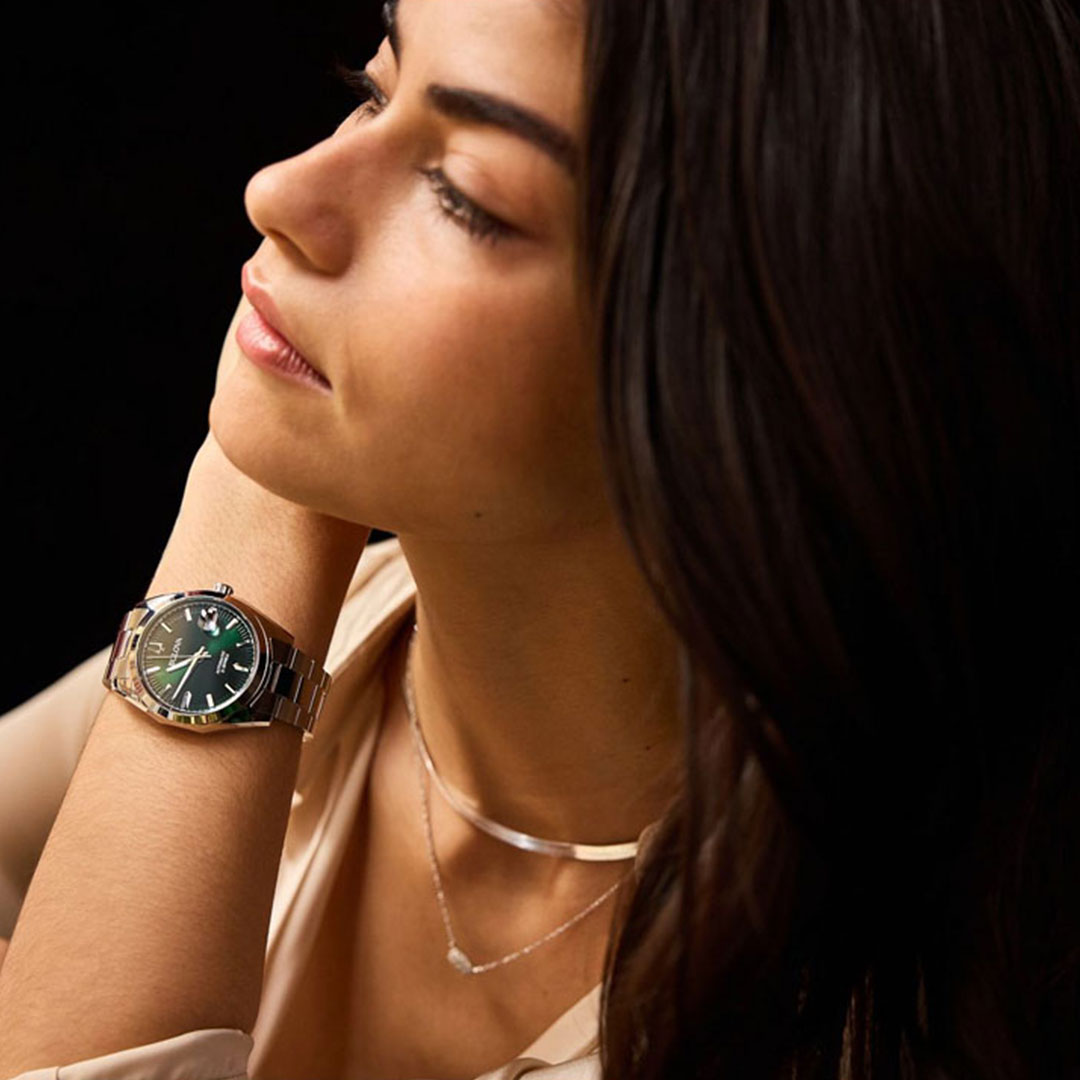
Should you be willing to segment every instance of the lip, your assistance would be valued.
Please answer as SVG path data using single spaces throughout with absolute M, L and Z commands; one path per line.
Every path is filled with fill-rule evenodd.
M 280 339 L 283 346 L 294 354 L 293 362 L 289 367 L 295 367 L 295 360 L 299 360 L 312 371 L 306 374 L 309 379 L 316 375 L 329 388 L 330 384 L 324 373 L 313 364 L 295 345 L 285 329 L 285 323 L 270 294 L 253 280 L 249 263 L 244 263 L 241 272 L 241 285 L 243 293 L 261 319 L 265 329 Z M 241 340 L 240 345 L 244 352 L 252 358 L 264 362 L 265 356 L 252 356 L 253 350 L 244 347 L 245 343 Z M 266 352 L 263 348 L 257 352 Z M 275 364 L 279 369 L 281 365 Z

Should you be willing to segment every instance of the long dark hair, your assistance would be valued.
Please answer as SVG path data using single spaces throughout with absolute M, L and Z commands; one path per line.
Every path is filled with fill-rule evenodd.
M 617 909 L 601 1004 L 601 1062 L 609 1078 L 1053 1078 L 1080 1077 L 1080 816 L 1080 531 L 1080 389 L 1080 23 L 1061 0 L 587 0 L 585 176 L 579 218 L 582 285 L 595 318 L 603 436 L 612 492 L 638 560 L 683 640 L 684 783 L 652 845 L 638 886 Z

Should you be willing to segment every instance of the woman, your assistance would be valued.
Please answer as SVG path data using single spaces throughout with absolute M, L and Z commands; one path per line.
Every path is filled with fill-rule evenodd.
M 446 770 L 489 809 L 526 785 L 484 785 L 483 755 L 522 748 L 526 679 L 500 717 L 468 683 L 518 623 L 511 617 L 474 647 L 495 606 L 464 613 L 454 634 L 438 596 L 483 597 L 515 542 L 541 533 L 551 509 L 568 506 L 571 536 L 601 487 L 583 484 L 580 504 L 570 497 L 589 439 L 566 454 L 533 453 L 564 400 L 572 410 L 590 392 L 573 363 L 556 369 L 564 399 L 545 381 L 554 355 L 599 358 L 601 441 L 616 506 L 643 574 L 678 633 L 684 774 L 606 936 L 599 1068 L 605 1076 L 1068 1076 L 1077 1072 L 1077 889 L 1059 852 L 1077 832 L 1075 630 L 1065 618 L 1077 597 L 1076 282 L 1080 32 L 1064 4 L 981 3 L 959 14 L 938 4 L 633 4 L 594 0 L 581 13 L 584 83 L 555 77 L 576 14 L 565 5 L 402 2 L 394 62 L 370 67 L 379 90 L 362 123 L 255 178 L 247 206 L 269 241 L 259 250 L 311 290 L 297 310 L 319 313 L 336 357 L 364 354 L 325 373 L 335 398 L 272 397 L 247 367 L 225 368 L 211 410 L 211 429 L 238 472 L 320 516 L 290 522 L 307 557 L 295 594 L 270 596 L 317 640 L 328 621 L 307 598 L 321 551 L 345 566 L 363 540 L 335 523 L 375 520 L 397 531 L 419 586 L 418 708 Z M 547 143 L 578 163 L 580 281 L 564 295 L 550 247 L 492 248 L 482 295 L 461 279 L 479 264 L 393 263 L 413 224 L 405 166 L 437 131 L 421 104 L 426 77 L 446 82 L 444 54 L 515 85 L 522 78 L 572 138 Z M 473 440 L 416 439 L 347 491 L 342 478 L 409 430 L 376 444 L 373 422 L 436 399 L 447 377 Z M 574 804 L 558 726 L 545 731 L 544 789 L 516 807 L 580 828 L 605 801 Z M 499 407 L 458 358 L 466 354 L 487 378 L 507 379 L 506 346 L 568 331 L 572 298 L 587 295 L 581 350 L 546 337 L 546 361 L 499 385 Z M 63 1007 L 34 931 L 24 910 L 11 954 Z M 461 492 L 482 492 L 483 569 L 462 553 Z M 189 509 L 244 490 L 238 476 L 194 468 Z M 229 987 L 210 962 L 195 963 L 190 987 L 210 988 L 207 1015 L 228 1022 Z M 182 513 L 163 562 L 197 563 L 197 512 Z M 388 258 L 390 276 L 368 323 L 348 300 Z M 416 275 L 417 324 L 385 319 L 405 274 Z M 143 1006 L 137 1030 L 164 1034 L 179 1002 Z M 526 170 L 543 191 L 528 203 L 539 212 L 559 193 L 535 158 Z M 221 938 L 257 971 L 261 936 Z M 252 827 L 258 869 L 269 879 L 274 844 Z M 149 725 L 102 733 L 131 753 Z M 104 749 L 63 805 L 108 772 Z M 287 766 L 223 760 L 279 782 Z M 14 992 L 3 969 L 0 1017 L 12 1015 Z M 458 693 L 469 703 L 468 728 L 451 724 Z M 510 28 L 531 21 L 529 61 Z M 498 422 L 508 399 L 522 412 L 520 428 Z M 499 33 L 499 48 L 477 60 L 483 32 Z M 587 410 L 566 425 L 569 434 L 587 432 Z M 456 348 L 482 325 L 483 348 Z M 467 1075 L 449 1055 L 437 1076 Z M 242 899 L 266 907 L 267 884 Z M 518 660 L 540 646 L 518 636 Z M 673 732 L 657 724 L 636 745 Z M 550 605 L 565 618 L 568 592 Z
M 585 23 L 577 12 L 551 4 L 406 2 L 386 9 L 389 33 L 366 70 L 377 90 L 324 141 L 253 176 L 244 195 L 247 214 L 264 239 L 242 270 L 243 297 L 222 352 L 206 442 L 193 465 L 176 525 L 146 596 L 225 581 L 324 663 L 336 683 L 309 745 L 284 726 L 205 739 L 163 728 L 111 693 L 101 703 L 24 900 L 0 977 L 0 1077 L 92 1060 L 112 1077 L 193 1068 L 208 1076 L 294 1077 L 499 1075 L 595 1055 L 595 1008 L 616 894 L 628 882 L 646 828 L 661 817 L 678 786 L 677 639 L 641 575 L 606 492 L 597 431 L 597 387 L 574 270 Z M 483 831 L 418 778 L 405 675 L 410 661 L 418 725 L 439 774 L 489 820 L 532 837 L 575 847 L 568 856 L 524 848 Z M 72 702 L 68 696 L 19 718 L 33 734 L 60 725 Z M 273 327 L 291 343 L 295 380 L 274 364 Z M 508 99 L 529 112 L 490 111 L 476 90 Z M 8 752 L 13 785 L 38 755 Z M 369 523 L 396 534 L 393 548 L 367 544 Z

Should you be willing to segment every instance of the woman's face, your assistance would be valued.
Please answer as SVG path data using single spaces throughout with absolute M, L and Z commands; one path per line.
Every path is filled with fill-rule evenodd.
M 596 384 L 574 284 L 575 153 L 580 153 L 583 32 L 578 9 L 567 0 L 399 0 L 393 46 L 388 36 L 364 69 L 380 89 L 328 137 L 305 151 L 259 170 L 246 185 L 245 209 L 264 239 L 246 267 L 250 279 L 269 293 L 280 315 L 280 329 L 329 381 L 329 390 L 298 384 L 259 366 L 240 351 L 232 332 L 251 306 L 243 299 L 223 348 L 227 369 L 210 406 L 210 426 L 231 461 L 266 487 L 316 510 L 391 531 L 452 539 L 533 539 L 607 518 L 595 424 Z M 562 129 L 570 146 L 549 151 L 523 135 L 463 113 L 451 115 L 435 104 L 455 100 L 429 84 L 492 94 Z M 478 233 L 469 232 L 467 201 L 477 204 Z M 489 215 L 504 223 L 506 233 L 485 231 Z

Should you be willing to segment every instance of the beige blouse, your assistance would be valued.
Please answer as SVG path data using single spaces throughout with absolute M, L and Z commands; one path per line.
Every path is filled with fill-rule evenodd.
M 312 741 L 304 741 L 271 913 L 259 1013 L 252 1032 L 228 1028 L 201 1029 L 91 1059 L 26 1071 L 13 1080 L 247 1080 L 248 1070 L 257 1071 L 270 1038 L 286 1016 L 290 995 L 302 972 L 361 800 L 383 707 L 382 667 L 395 632 L 414 614 L 415 584 L 396 536 L 367 545 L 357 565 L 329 646 L 326 667 L 334 679 Z M 101 681 L 111 643 L 21 705 L 0 716 L 0 937 L 10 938 L 25 894 L 92 724 L 107 691 Z M 599 1080 L 598 1035 L 599 983 L 512 1060 L 476 1080 L 514 1080 L 528 1073 L 532 1080 Z M 652 826 L 642 831 L 636 865 L 640 865 Z

